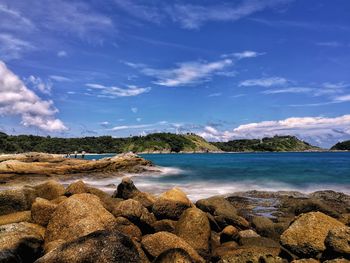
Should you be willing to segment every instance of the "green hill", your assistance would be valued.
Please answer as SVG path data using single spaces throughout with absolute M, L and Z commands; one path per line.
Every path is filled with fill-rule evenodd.
M 313 146 L 308 143 L 298 139 L 297 137 L 291 136 L 275 136 L 270 138 L 256 139 L 246 139 L 234 140 L 226 142 L 220 142 L 212 143 L 223 151 L 230 152 L 277 152 L 300 151 L 307 151 L 320 150 L 320 148 Z
M 350 140 L 346 140 L 348 141 L 339 142 L 333 146 L 332 145 L 331 150 L 337 150 L 350 151 Z

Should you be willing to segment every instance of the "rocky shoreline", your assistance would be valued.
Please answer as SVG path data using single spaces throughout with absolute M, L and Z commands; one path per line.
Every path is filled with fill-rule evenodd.
M 227 198 L 215 196 L 192 203 L 181 189 L 174 188 L 157 196 L 139 191 L 129 178 L 124 178 L 112 196 L 81 181 L 77 181 L 66 187 L 53 180 L 34 186 L 26 186 L 10 190 L 0 191 L 0 262 L 121 262 L 254 262 L 258 263 L 307 262 L 350 262 L 350 196 L 332 191 L 321 191 L 306 195 L 295 192 L 285 192 L 275 193 L 254 191 L 236 194 Z

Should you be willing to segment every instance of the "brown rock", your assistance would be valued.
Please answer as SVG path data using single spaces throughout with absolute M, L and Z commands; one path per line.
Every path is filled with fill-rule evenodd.
M 0 216 L 0 226 L 3 225 L 5 225 L 13 223 L 26 222 L 30 222 L 31 220 L 31 212 L 29 211 L 20 211 L 22 212 L 17 212 L 5 215 Z
M 32 206 L 31 213 L 32 219 L 34 223 L 44 226 L 47 226 L 53 214 L 57 207 L 57 204 L 55 204 L 45 199 L 41 198 L 36 198 L 36 199 Z
M 192 204 L 183 191 L 176 187 L 160 195 L 155 202 L 152 208 L 154 215 L 159 219 L 171 219 L 178 220 L 181 215 L 187 208 L 191 207 Z
M 333 256 L 331 257 L 344 257 L 348 259 L 350 259 L 350 227 L 342 227 L 340 228 L 336 228 L 329 231 L 327 236 L 325 240 L 325 244 L 327 248 L 327 253 L 331 255 Z
M 240 246 L 239 245 L 237 242 L 233 241 L 228 241 L 230 242 L 226 242 L 219 246 L 213 249 L 212 254 L 212 258 L 214 262 L 218 261 L 220 258 L 227 254 L 231 251 L 236 249 Z
M 50 221 L 47 227 L 47 230 L 45 236 L 45 242 L 49 242 L 54 240 L 61 239 L 69 241 L 88 234 L 98 230 L 102 230 L 112 226 L 115 222 L 114 216 L 107 211 L 102 205 L 99 198 L 90 194 L 76 194 L 59 204 Z
M 48 200 L 52 200 L 64 195 L 65 191 L 65 189 L 63 185 L 62 186 L 59 182 L 52 180 L 50 180 L 46 182 L 45 183 L 34 186 L 37 196 Z
M 153 262 L 156 263 L 191 263 L 193 262 L 189 254 L 183 249 L 179 248 L 174 248 L 176 249 L 170 249 L 165 251 L 156 258 Z
M 238 230 L 238 229 L 233 226 L 229 225 L 230 226 L 226 226 L 220 234 L 220 242 L 222 243 L 235 240 L 235 238 L 239 231 Z
M 59 205 L 57 204 L 59 204 L 67 199 L 67 197 L 65 196 L 61 196 L 55 199 L 51 200 L 51 203 Z
M 0 191 L 0 215 L 3 215 L 21 211 L 30 210 L 31 208 L 32 202 L 35 200 L 36 196 L 35 189 L 32 189 L 34 188 L 27 186 L 25 186 L 21 188 L 8 190 Z
M 66 189 L 64 195 L 66 196 L 70 196 L 76 194 L 88 193 L 88 187 L 81 179 L 70 184 Z
M 350 260 L 349 260 L 342 258 L 336 258 L 338 259 L 327 260 L 322 263 L 350 263 Z
M 141 193 L 136 187 L 133 182 L 129 177 L 124 177 L 121 182 L 117 187 L 117 189 L 114 193 L 112 197 L 117 198 L 121 198 L 125 200 L 130 199 L 134 196 L 140 193 Z
M 155 232 L 159 232 L 164 231 L 172 233 L 175 233 L 175 229 L 177 221 L 172 220 L 168 219 L 164 219 L 162 220 L 157 221 L 153 224 L 154 230 Z
M 141 243 L 143 248 L 149 255 L 153 257 L 157 257 L 164 252 L 170 249 L 180 248 L 186 251 L 194 262 L 205 262 L 192 247 L 185 241 L 181 238 L 173 234 L 166 232 L 159 232 L 154 234 L 144 236 Z
M 307 259 L 302 259 L 294 260 L 290 263 L 319 263 L 319 261 L 315 259 L 309 258 Z
M 135 245 L 130 238 L 118 232 L 112 232 L 104 230 L 100 230 L 91 233 L 85 236 L 79 237 L 79 238 L 65 243 L 52 250 L 36 261 L 36 263 L 65 263 L 69 262 L 80 263 L 117 263 L 124 262 L 141 263 L 141 259 Z
M 142 232 L 141 231 L 137 226 L 132 223 L 127 219 L 122 217 L 117 217 L 116 220 L 115 229 L 131 238 L 133 238 L 138 241 L 141 241 L 142 236 Z
M 257 263 L 261 263 L 260 259 L 262 258 L 262 259 L 271 257 L 273 258 L 278 256 L 279 252 L 279 250 L 274 248 L 256 247 L 241 247 L 234 250 L 230 250 L 226 254 L 222 256 L 219 262 L 222 263 L 240 263 L 244 262 Z
M 288 249 L 293 253 L 301 257 L 314 257 L 323 252 L 326 248 L 324 244 L 325 239 L 329 231 L 336 228 L 344 226 L 341 222 L 320 212 L 311 212 L 309 213 L 300 215 L 281 236 L 281 244 Z
M 237 239 L 239 240 L 243 238 L 247 238 L 260 237 L 255 231 L 251 230 L 242 230 L 244 231 L 239 231 L 237 235 Z
M 252 226 L 255 228 L 256 232 L 262 236 L 274 239 L 275 240 L 279 240 L 280 235 L 276 229 L 275 223 L 270 220 L 269 218 L 260 216 L 256 216 L 252 218 Z
M 209 253 L 209 243 L 211 232 L 209 221 L 206 215 L 206 213 L 197 208 L 190 208 L 184 211 L 176 225 L 176 229 L 175 231 L 176 235 L 182 238 L 196 250 L 202 257 L 207 257 Z
M 29 223 L 23 222 L 21 223 L 16 223 L 0 226 L 0 262 L 32 262 L 36 260 L 40 255 L 42 250 L 43 238 L 44 233 L 45 229 L 37 225 Z

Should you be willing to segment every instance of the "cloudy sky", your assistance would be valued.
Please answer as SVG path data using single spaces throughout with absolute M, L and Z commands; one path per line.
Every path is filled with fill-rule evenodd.
M 143 134 L 159 131 L 180 132 L 195 132 L 212 141 L 291 134 L 325 147 L 341 140 L 350 139 L 350 4 L 349 0 L 250 0 L 216 1 L 107 0 L 102 2 L 96 0 L 72 1 L 56 0 L 0 0 L 0 130 L 10 134 L 35 134 L 67 137 L 109 135 L 118 137 Z

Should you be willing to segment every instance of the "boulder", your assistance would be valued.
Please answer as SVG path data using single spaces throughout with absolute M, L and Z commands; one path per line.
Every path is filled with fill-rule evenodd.
M 112 214 L 117 217 L 121 216 L 126 218 L 135 224 L 140 227 L 141 231 L 144 233 L 149 233 L 153 231 L 153 226 L 152 226 L 156 220 L 153 214 L 150 213 L 146 208 L 141 205 L 141 203 L 132 199 L 130 199 L 119 202 L 114 209 L 113 208 Z
M 13 223 L 26 222 L 30 222 L 31 220 L 31 211 L 20 211 L 22 212 L 17 212 L 0 216 L 0 226 L 3 225 L 5 225 Z
M 112 226 L 115 222 L 114 216 L 107 211 L 103 206 L 99 198 L 90 194 L 77 194 L 70 197 L 58 205 L 47 227 L 45 238 L 45 243 L 59 239 L 70 241 L 98 230 L 103 230 Z
M 117 189 L 112 196 L 112 197 L 117 198 L 121 198 L 125 200 L 129 199 L 138 194 L 141 193 L 136 187 L 133 182 L 129 177 L 124 177 L 121 182 L 117 187 Z
M 186 210 L 181 216 L 178 222 L 177 222 L 175 231 L 176 235 L 183 239 L 189 244 L 203 257 L 207 257 L 209 253 L 209 244 L 211 233 L 210 225 L 206 213 L 197 208 L 190 208 Z
M 150 211 L 152 211 L 152 208 L 154 204 L 156 201 L 156 197 L 151 194 L 143 192 L 141 192 L 132 197 L 132 199 L 138 201 L 145 207 Z
M 16 223 L 0 226 L 0 262 L 33 262 L 41 255 L 42 251 L 43 237 L 45 229 L 37 225 L 29 223 L 23 222 L 21 223 Z
M 198 254 L 186 241 L 179 237 L 173 234 L 166 232 L 160 232 L 153 234 L 144 236 L 141 243 L 144 251 L 154 258 L 158 257 L 162 253 L 170 249 L 180 248 L 186 251 L 190 256 L 193 262 L 205 262 Z
M 255 229 L 258 234 L 265 237 L 271 238 L 275 240 L 279 240 L 280 234 L 277 230 L 274 222 L 268 218 L 266 217 L 258 216 L 254 216 L 251 223 L 252 225 Z
M 317 263 L 321 262 L 317 260 L 312 258 L 307 258 L 309 259 L 300 259 L 294 260 L 290 263 Z
M 311 199 L 301 200 L 295 199 L 298 200 L 293 207 L 295 215 L 299 215 L 303 213 L 313 212 L 314 211 L 318 211 L 335 218 L 339 218 L 340 214 L 326 204 L 316 199 Z
M 137 226 L 132 223 L 127 219 L 123 217 L 117 217 L 116 219 L 116 223 L 114 229 L 130 237 L 131 238 L 133 238 L 138 241 L 141 241 L 142 236 L 142 232 L 141 231 Z
M 225 255 L 221 256 L 221 259 L 217 262 L 224 263 L 240 263 L 244 262 L 255 263 L 265 262 L 267 263 L 269 261 L 261 261 L 268 258 L 271 258 L 276 259 L 279 253 L 279 250 L 274 248 L 258 247 L 240 247 L 233 250 L 229 250 Z
M 63 185 L 62 185 L 58 182 L 54 180 L 50 180 L 46 182 L 35 186 L 34 186 L 36 193 L 37 196 L 48 200 L 52 200 L 64 195 L 65 191 L 65 189 Z
M 190 256 L 184 249 L 178 248 L 173 248 L 175 249 L 170 249 L 165 251 L 158 256 L 153 262 L 154 263 L 191 263 L 193 262 Z
M 230 242 L 226 242 L 221 245 L 217 247 L 213 248 L 212 253 L 212 261 L 215 262 L 219 260 L 222 257 L 227 254 L 231 251 L 236 249 L 240 246 L 239 245 L 237 242 L 233 241 L 228 241 Z
M 172 233 L 175 233 L 175 229 L 177 221 L 172 220 L 168 219 L 164 219 L 162 220 L 157 221 L 153 224 L 154 230 L 155 232 L 159 232 L 164 231 Z
M 52 250 L 36 261 L 35 263 L 65 263 L 69 262 L 80 263 L 104 263 L 108 262 L 113 263 L 128 262 L 137 263 L 141 263 L 141 259 L 135 245 L 130 238 L 118 232 L 112 232 L 104 230 L 99 230 L 73 240 L 65 243 Z
M 24 187 L 16 189 L 12 189 L 8 190 L 0 191 L 0 215 L 3 215 L 21 211 L 30 210 L 31 208 L 32 202 L 34 201 L 36 197 L 36 193 L 34 188 L 28 186 L 24 186 Z
M 260 235 L 258 235 L 255 231 L 250 229 L 251 230 L 247 230 L 239 231 L 237 234 L 237 239 L 240 240 L 244 238 L 249 238 L 260 237 Z
M 233 205 L 223 197 L 210 197 L 210 198 L 198 200 L 195 205 L 200 209 L 213 215 L 215 220 L 222 229 L 228 225 L 232 225 L 241 229 L 246 229 L 249 227 L 249 223 L 243 218 L 237 215 L 237 211 Z
M 41 198 L 36 198 L 33 204 L 32 203 L 31 213 L 32 219 L 34 223 L 44 226 L 47 226 L 53 214 L 57 207 L 57 204 L 55 204 L 45 199 Z
M 350 227 L 343 227 L 339 228 L 336 228 L 329 231 L 327 236 L 325 240 L 325 244 L 327 249 L 327 254 L 331 255 L 333 257 L 342 257 L 346 258 L 350 260 Z
M 87 193 L 88 191 L 88 186 L 81 180 L 79 180 L 74 182 L 69 185 L 68 186 L 65 191 L 64 195 L 68 197 L 74 195 L 74 194 L 78 194 Z
M 335 259 L 323 261 L 323 263 L 349 263 L 350 261 L 346 259 L 342 258 L 339 258 Z
M 320 212 L 310 212 L 310 213 L 300 215 L 295 220 L 289 227 L 281 236 L 281 244 L 286 248 L 292 252 L 300 257 L 304 257 L 308 258 L 317 256 L 318 254 L 323 252 L 326 248 L 324 242 L 329 231 L 336 228 L 344 226 L 344 224 L 331 217 L 328 216 Z
M 154 215 L 159 219 L 172 219 L 177 220 L 186 209 L 192 206 L 191 201 L 187 197 L 185 193 L 176 187 L 160 195 L 155 202 L 152 208 Z
M 240 245 L 246 247 L 258 247 L 273 248 L 277 250 L 278 252 L 280 249 L 280 244 L 275 241 L 271 239 L 264 237 L 251 237 L 247 238 L 241 238 L 239 242 Z
M 233 226 L 229 225 L 224 228 L 220 234 L 220 242 L 223 243 L 235 240 L 235 238 L 239 232 L 238 229 Z

